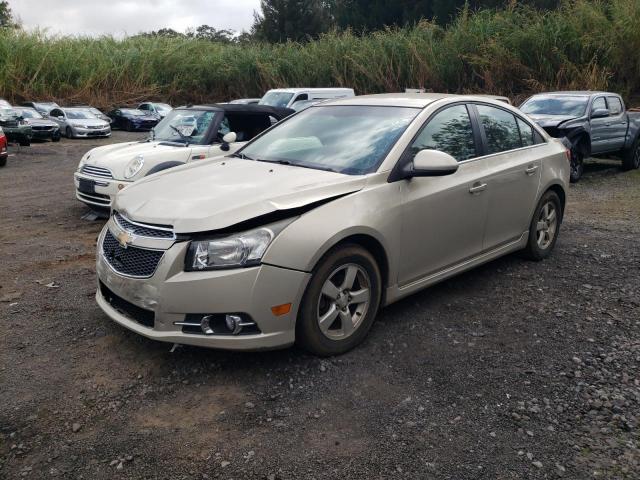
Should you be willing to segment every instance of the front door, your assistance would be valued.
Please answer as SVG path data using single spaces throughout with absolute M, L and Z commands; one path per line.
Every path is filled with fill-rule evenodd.
M 600 118 L 590 118 L 591 132 L 591 139 L 592 153 L 596 154 L 609 151 L 608 140 L 610 121 L 610 117 L 604 117 Z M 590 112 L 592 113 L 597 110 L 603 109 L 608 110 L 604 95 L 595 98 L 592 103 Z
M 446 152 L 461 162 L 457 172 L 448 176 L 413 178 L 402 183 L 403 204 L 402 211 L 402 247 L 399 266 L 399 284 L 402 286 L 445 269 L 480 253 L 487 209 L 486 183 L 482 179 L 485 166 L 482 159 L 475 160 L 479 151 L 467 108 L 463 103 L 442 109 L 430 119 L 416 138 L 407 154 L 413 156 L 422 149 L 432 149 Z

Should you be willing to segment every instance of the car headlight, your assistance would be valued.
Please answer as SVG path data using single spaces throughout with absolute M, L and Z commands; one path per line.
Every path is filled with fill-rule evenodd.
M 217 269 L 247 267 L 259 264 L 265 252 L 275 237 L 287 226 L 298 217 L 289 219 L 241 233 L 234 234 L 213 239 L 192 241 L 186 257 L 185 271 L 191 271 L 210 270 Z
M 138 155 L 131 160 L 127 166 L 124 173 L 124 178 L 129 179 L 135 176 L 142 168 L 144 164 L 144 158 L 142 155 Z

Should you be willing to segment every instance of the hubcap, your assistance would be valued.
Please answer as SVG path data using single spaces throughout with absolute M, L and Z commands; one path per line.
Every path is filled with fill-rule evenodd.
M 536 230 L 537 232 L 537 245 L 543 250 L 548 248 L 551 244 L 555 236 L 557 228 L 557 213 L 555 204 L 550 201 L 545 203 L 540 212 Z
M 335 340 L 345 339 L 351 335 L 359 328 L 369 308 L 371 283 L 369 276 L 364 268 L 355 264 L 345 264 L 334 270 L 328 277 L 323 286 L 318 300 L 317 319 L 321 332 L 328 338 Z

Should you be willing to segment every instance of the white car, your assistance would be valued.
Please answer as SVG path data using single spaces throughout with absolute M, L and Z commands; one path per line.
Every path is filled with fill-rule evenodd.
M 282 88 L 280 89 L 274 89 L 267 91 L 258 103 L 261 105 L 267 105 L 277 107 L 294 108 L 294 104 L 298 102 L 314 100 L 317 102 L 330 99 L 347 98 L 355 96 L 355 91 L 351 88 Z
M 153 113 L 158 115 L 162 118 L 166 117 L 167 115 L 173 108 L 171 105 L 165 103 L 145 102 L 140 104 L 137 108 L 147 113 Z
M 246 142 L 270 127 L 274 123 L 291 114 L 293 110 L 253 105 L 221 104 L 175 108 L 154 129 L 147 140 L 107 145 L 92 149 L 83 156 L 74 175 L 76 198 L 98 212 L 109 211 L 116 194 L 128 185 L 148 175 L 193 161 L 232 153 Z

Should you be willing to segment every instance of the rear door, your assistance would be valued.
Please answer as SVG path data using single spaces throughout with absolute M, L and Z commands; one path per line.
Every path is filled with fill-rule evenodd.
M 400 255 L 399 285 L 406 285 L 457 264 L 480 253 L 487 209 L 486 183 L 483 177 L 485 168 L 483 160 L 478 160 L 479 151 L 479 138 L 477 130 L 472 123 L 468 109 L 464 102 L 443 108 L 431 117 L 414 140 L 402 161 L 412 159 L 419 150 L 426 149 L 439 150 L 450 154 L 460 162 L 458 171 L 451 175 L 436 177 L 417 177 L 400 183 L 403 195 L 402 218 L 402 247 Z
M 479 122 L 486 156 L 484 158 L 487 174 L 487 194 L 488 198 L 487 217 L 482 250 L 488 251 L 517 240 L 528 229 L 538 191 L 541 175 L 541 162 L 536 142 L 539 137 L 529 123 L 508 110 L 485 104 L 477 104 L 473 106 Z
M 610 112 L 608 132 L 609 143 L 608 148 L 613 151 L 623 150 L 625 144 L 628 126 L 628 118 L 624 110 L 621 99 L 617 96 L 607 96 L 607 104 Z

